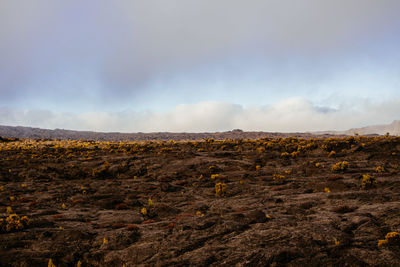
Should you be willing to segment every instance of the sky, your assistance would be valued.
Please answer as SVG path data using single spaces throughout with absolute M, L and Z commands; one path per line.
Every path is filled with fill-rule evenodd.
M 205 0 L 116 0 L 75 0 L 65 1 L 43 0 L 1 0 L 0 5 L 0 125 L 21 126 L 114 132 L 208 132 L 232 130 L 296 132 L 301 131 L 342 130 L 376 124 L 387 124 L 400 117 L 400 1 L 396 0 Z

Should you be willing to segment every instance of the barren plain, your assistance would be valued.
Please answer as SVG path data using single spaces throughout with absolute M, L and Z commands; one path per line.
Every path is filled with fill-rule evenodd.
M 387 136 L 372 137 L 351 136 L 332 138 L 276 138 L 181 141 L 107 142 L 0 138 L 0 266 L 234 266 L 400 266 L 400 149 L 400 138 Z

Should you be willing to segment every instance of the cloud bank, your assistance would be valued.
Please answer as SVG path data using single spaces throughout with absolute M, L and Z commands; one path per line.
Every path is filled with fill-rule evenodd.
M 308 90 L 324 91 L 320 84 L 340 72 L 351 73 L 367 63 L 375 67 L 371 72 L 381 69 L 386 73 L 390 69 L 398 69 L 400 56 L 398 49 L 400 32 L 400 20 L 398 14 L 400 2 L 396 0 L 347 0 L 325 1 L 316 0 L 282 1 L 271 0 L 261 1 L 220 0 L 216 1 L 156 0 L 141 1 L 129 0 L 112 1 L 104 0 L 55 1 L 51 0 L 2 0 L 0 4 L 0 104 L 10 104 L 29 108 L 36 107 L 55 108 L 64 106 L 71 111 L 77 107 L 96 107 L 110 105 L 114 108 L 122 103 L 136 105 L 167 94 L 165 102 L 181 103 L 188 99 L 193 103 L 217 98 L 218 93 L 206 89 L 220 82 L 224 90 L 231 91 L 240 98 L 247 83 L 259 80 L 262 91 L 277 95 L 284 85 L 299 84 L 297 88 L 286 90 L 301 96 L 306 94 L 300 85 L 307 84 Z M 227 93 L 218 98 L 228 102 L 234 102 Z M 399 76 L 397 72 L 386 76 L 382 74 L 383 79 Z M 183 87 L 178 86 L 181 80 L 190 80 Z M 202 99 L 203 94 L 210 95 L 209 99 Z
M 186 104 L 180 105 L 169 111 L 163 112 L 90 112 L 77 114 L 69 113 L 60 113 L 42 110 L 21 110 L 6 108 L 0 108 L 0 125 L 20 125 L 53 129 L 58 128 L 77 130 L 86 130 L 110 132 L 157 132 L 161 131 L 178 132 L 210 132 L 231 130 L 238 128 L 249 131 L 298 132 L 329 130 L 346 130 L 350 128 L 383 123 L 389 123 L 398 118 L 400 111 L 400 98 L 385 102 L 375 103 L 368 101 L 344 104 L 336 109 L 318 106 L 304 99 L 298 98 L 293 98 L 268 106 L 257 106 L 247 107 L 237 104 L 211 101 L 194 104 Z

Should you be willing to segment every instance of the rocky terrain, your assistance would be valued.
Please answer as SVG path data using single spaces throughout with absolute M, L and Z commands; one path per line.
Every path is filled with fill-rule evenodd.
M 257 266 L 400 266 L 400 145 L 400 137 L 377 137 L 351 136 L 339 138 L 266 138 L 254 140 L 239 139 L 187 141 L 111 142 L 23 139 L 1 138 L 0 146 L 0 266 Z
M 307 138 L 314 136 L 312 133 L 300 133 L 256 132 L 248 132 L 237 129 L 225 132 L 205 133 L 173 133 L 169 132 L 139 133 L 100 132 L 82 131 L 78 131 L 59 129 L 54 130 L 37 128 L 26 127 L 0 126 L 0 136 L 4 136 L 14 138 L 29 138 L 52 139 L 59 139 L 107 141 L 140 141 L 163 140 L 197 140 L 213 138 L 216 139 L 226 139 L 239 138 L 244 139 L 248 138 L 252 139 L 263 138 L 290 137 L 300 137 Z M 322 133 L 326 137 L 333 136 L 333 134 L 327 133 Z
M 213 138 L 214 139 L 246 139 L 290 137 L 308 138 L 317 137 L 337 137 L 356 134 L 373 136 L 378 135 L 385 135 L 388 133 L 391 135 L 400 135 L 400 121 L 397 120 L 387 125 L 378 125 L 359 128 L 355 128 L 344 131 L 327 131 L 300 133 L 287 133 L 254 131 L 250 132 L 237 129 L 231 131 L 208 133 L 187 133 L 183 132 L 179 133 L 164 132 L 142 133 L 99 132 L 85 131 L 78 131 L 59 129 L 54 130 L 19 126 L 0 126 L 0 136 L 16 138 L 64 139 L 75 140 L 115 141 L 140 141 L 163 140 L 197 140 Z

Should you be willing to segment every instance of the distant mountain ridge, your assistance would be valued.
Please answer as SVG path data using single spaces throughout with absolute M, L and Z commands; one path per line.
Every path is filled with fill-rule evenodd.
M 360 134 L 361 135 L 369 134 L 373 134 L 386 135 L 384 134 L 388 133 L 391 135 L 400 135 L 400 120 L 396 120 L 391 123 L 392 124 L 384 125 L 380 125 L 368 126 L 360 128 L 355 128 L 342 132 L 344 134 L 350 135 L 356 133 Z
M 158 140 L 198 140 L 211 138 L 216 139 L 229 139 L 240 138 L 244 139 L 248 138 L 253 139 L 261 138 L 292 137 L 301 137 L 305 138 L 313 136 L 309 133 L 282 133 L 260 132 L 245 132 L 239 129 L 232 130 L 232 131 L 209 133 L 173 133 L 169 132 L 139 133 L 100 132 L 82 131 L 78 131 L 59 129 L 54 130 L 19 126 L 0 126 L 0 136 L 14 138 L 26 138 L 49 139 L 60 139 L 83 140 L 108 141 L 135 141 Z
M 18 126 L 0 126 L 0 136 L 15 138 L 28 138 L 51 139 L 91 140 L 102 141 L 124 141 L 159 140 L 198 140 L 210 138 L 218 139 L 241 138 L 246 139 L 286 137 L 296 137 L 309 138 L 318 136 L 328 137 L 350 135 L 357 133 L 361 135 L 384 135 L 388 133 L 392 135 L 400 135 L 400 120 L 394 120 L 391 124 L 370 126 L 350 129 L 346 131 L 326 131 L 318 132 L 296 133 L 262 132 L 248 132 L 237 129 L 231 131 L 210 133 L 173 133 L 169 132 L 139 133 L 102 132 L 83 131 L 79 131 L 59 129 L 54 130 L 28 127 Z

